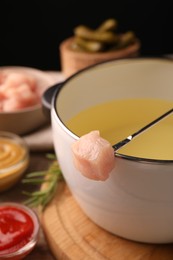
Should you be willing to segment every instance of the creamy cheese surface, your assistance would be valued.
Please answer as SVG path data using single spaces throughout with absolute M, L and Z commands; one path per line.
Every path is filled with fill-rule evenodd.
M 136 99 L 114 100 L 94 106 L 82 111 L 66 123 L 67 127 L 79 137 L 93 130 L 99 130 L 101 136 L 107 140 L 113 145 L 136 132 L 169 110 L 173 107 L 173 101 L 159 99 L 140 98 Z M 173 116 L 169 116 L 160 122 L 155 126 L 142 133 L 122 148 L 118 150 L 119 153 L 131 156 L 153 159 L 169 160 L 173 160 Z

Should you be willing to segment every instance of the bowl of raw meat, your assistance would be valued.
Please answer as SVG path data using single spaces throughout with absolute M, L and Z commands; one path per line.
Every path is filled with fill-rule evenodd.
M 41 98 L 43 93 L 49 86 L 53 84 L 53 80 L 51 76 L 47 73 L 43 71 L 33 68 L 16 66 L 14 67 L 5 67 L 0 67 L 0 131 L 7 131 L 22 135 L 30 132 L 35 130 L 40 127 L 46 124 L 47 120 L 42 111 Z

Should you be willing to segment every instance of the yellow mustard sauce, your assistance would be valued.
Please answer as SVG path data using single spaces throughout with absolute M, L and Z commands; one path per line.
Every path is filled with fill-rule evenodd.
M 11 139 L 7 137 L 0 137 L 0 191 L 4 190 L 10 187 L 17 182 L 21 175 L 26 169 L 27 168 L 29 163 L 29 159 L 27 147 L 26 147 L 21 143 L 17 142 L 11 138 Z

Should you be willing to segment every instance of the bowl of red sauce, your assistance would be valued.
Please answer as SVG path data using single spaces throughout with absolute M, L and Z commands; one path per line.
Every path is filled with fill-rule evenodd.
M 0 203 L 0 260 L 5 259 L 10 259 L 15 260 L 22 259 L 32 251 L 36 244 L 38 240 L 39 236 L 39 231 L 40 227 L 39 220 L 35 211 L 26 206 L 22 204 L 16 203 L 7 202 L 5 203 Z

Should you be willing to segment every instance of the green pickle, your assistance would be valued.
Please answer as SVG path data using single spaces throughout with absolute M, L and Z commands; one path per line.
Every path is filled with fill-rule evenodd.
M 98 29 L 91 29 L 91 28 L 84 25 L 80 25 L 75 28 L 74 29 L 74 42 L 71 47 L 72 49 L 81 51 L 90 52 L 95 53 L 93 52 L 98 52 L 109 51 L 121 48 L 124 48 L 133 43 L 136 39 L 135 33 L 133 31 L 129 31 L 125 33 L 121 34 L 116 33 L 118 23 L 116 19 L 106 19 L 101 25 L 96 28 Z
M 104 47 L 102 43 L 98 41 L 89 40 L 87 41 L 79 37 L 77 37 L 76 36 L 75 41 L 76 46 L 79 46 L 81 50 L 87 50 L 89 52 L 97 52 L 102 51 Z
M 86 40 L 101 41 L 99 42 L 108 43 L 117 43 L 117 35 L 112 32 L 109 31 L 103 32 L 97 30 L 93 30 L 85 26 L 81 25 L 81 26 L 76 27 L 74 31 L 76 36 L 80 37 Z
M 96 29 L 99 31 L 115 31 L 117 28 L 118 22 L 114 19 L 109 19 L 105 21 Z

